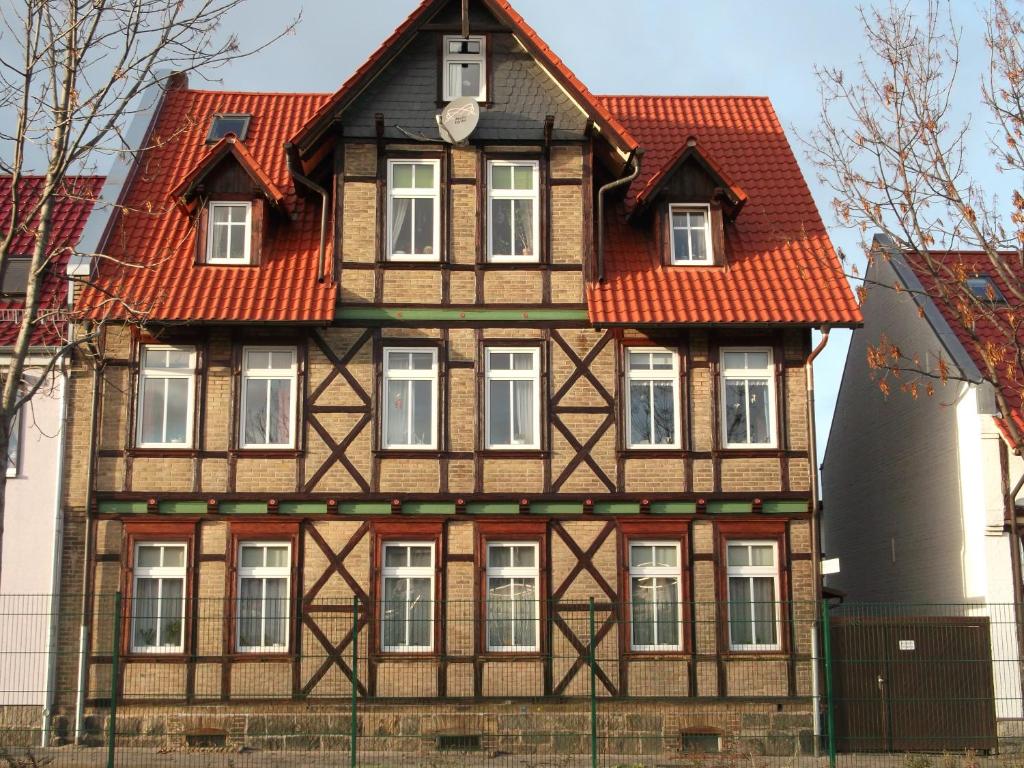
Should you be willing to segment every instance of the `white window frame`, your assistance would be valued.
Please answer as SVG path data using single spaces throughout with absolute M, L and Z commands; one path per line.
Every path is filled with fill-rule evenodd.
M 514 160 L 488 160 L 487 175 L 487 249 L 488 261 L 496 263 L 537 263 L 540 259 L 540 190 L 539 161 L 530 159 Z M 532 201 L 532 224 L 533 254 L 528 256 L 509 254 L 495 254 L 493 246 L 494 225 L 491 202 L 496 199 L 520 200 L 525 199 Z M 530 166 L 533 177 L 532 190 L 495 190 L 493 182 L 493 171 L 495 167 L 507 167 L 514 168 L 518 166 Z
M 428 653 L 433 651 L 434 636 L 435 596 L 436 584 L 435 580 L 436 558 L 435 542 L 431 541 L 386 541 L 381 544 L 381 596 L 382 602 L 379 620 L 382 652 L 391 653 Z M 384 617 L 383 605 L 386 594 L 385 582 L 389 579 L 430 579 L 430 611 L 429 644 L 425 646 L 414 646 L 410 645 L 388 646 L 383 643 L 384 631 L 383 627 Z M 429 566 L 386 566 L 386 549 L 392 548 L 430 547 L 431 561 Z M 407 613 L 405 619 L 407 640 L 408 638 L 409 618 Z
M 485 599 L 490 601 L 490 583 L 492 578 L 524 579 L 532 578 L 535 584 L 534 611 L 535 615 L 534 626 L 534 644 L 528 646 L 524 645 L 494 646 L 490 644 L 488 628 L 486 625 L 488 621 L 486 607 L 484 619 L 485 623 L 484 633 L 488 652 L 510 652 L 517 653 L 540 651 L 540 622 L 541 614 L 540 596 L 541 584 L 540 580 L 539 543 L 535 541 L 513 540 L 487 541 L 486 549 L 485 576 Z M 531 547 L 534 552 L 534 565 L 530 567 L 515 566 L 499 567 L 492 567 L 490 553 L 492 549 L 505 547 Z M 514 613 L 511 621 L 516 621 Z
M 436 450 L 438 429 L 438 349 L 434 347 L 385 347 L 383 359 L 382 391 L 381 446 L 387 450 Z M 388 386 L 391 381 L 418 381 L 426 380 L 431 382 L 431 440 L 425 444 L 391 444 L 387 442 L 390 410 L 385 401 L 389 390 Z M 392 353 L 429 353 L 433 361 L 430 370 L 389 370 L 389 360 Z M 410 423 L 409 433 L 411 434 L 412 409 L 409 408 L 407 416 Z
M 291 623 L 291 577 L 293 553 L 291 541 L 279 540 L 239 540 L 237 546 L 237 564 L 235 610 L 235 650 L 239 653 L 287 653 L 290 647 Z M 268 646 L 262 645 L 247 646 L 241 644 L 241 610 L 242 594 L 241 589 L 242 579 L 263 579 L 264 589 L 261 598 L 262 607 L 260 636 L 265 638 L 265 629 L 267 618 L 265 584 L 266 579 L 285 579 L 285 623 L 284 644 Z M 283 547 L 287 549 L 286 566 L 242 566 L 242 550 L 246 547 Z
M 698 266 L 713 265 L 715 259 L 713 238 L 711 232 L 711 209 L 709 204 L 670 204 L 669 209 L 669 235 L 671 254 L 671 265 L 676 266 Z M 705 223 L 704 230 L 706 258 L 700 260 L 690 259 L 677 259 L 675 245 L 675 230 L 673 215 L 678 212 L 703 212 L 705 216 Z M 686 231 L 695 231 L 688 227 Z
M 208 203 L 207 224 L 207 232 L 206 263 L 224 265 L 251 265 L 252 217 L 252 203 L 248 201 L 212 201 Z M 230 252 L 230 232 L 237 223 L 232 225 L 215 223 L 215 209 L 219 207 L 244 207 L 246 211 L 244 242 L 244 254 L 242 259 L 235 259 L 227 257 L 218 257 L 214 255 L 214 230 L 216 226 L 228 226 L 229 236 L 227 252 Z
M 22 410 L 20 407 L 15 413 L 11 419 L 9 431 L 9 439 L 7 453 L 7 461 L 5 470 L 7 478 L 13 478 L 17 477 L 21 468 L 22 450 L 24 442 L 22 433 L 23 427 Z
M 625 397 L 626 417 L 625 428 L 628 448 L 640 450 L 654 450 L 677 449 L 681 447 L 680 365 L 678 351 L 664 347 L 626 346 L 625 351 L 626 389 Z M 672 384 L 674 440 L 670 443 L 654 443 L 653 383 L 655 381 L 668 381 Z M 644 381 L 649 383 L 650 400 L 651 404 L 650 423 L 652 443 L 633 443 L 632 438 L 632 386 L 633 381 Z M 646 353 L 669 353 L 673 361 L 671 370 L 632 370 L 631 365 L 631 355 Z
M 283 450 L 294 449 L 296 442 L 296 424 L 298 369 L 298 349 L 293 346 L 269 346 L 251 345 L 242 347 L 240 408 L 239 425 L 239 444 L 243 449 L 262 450 Z M 245 426 L 247 407 L 246 382 L 251 379 L 279 379 L 291 377 L 289 405 L 289 443 L 247 443 L 245 439 Z M 292 355 L 292 363 L 289 369 L 249 369 L 247 363 L 249 351 L 272 352 L 286 352 Z
M 184 653 L 187 588 L 188 559 L 189 555 L 187 542 L 179 540 L 136 540 L 134 544 L 132 576 L 132 602 L 130 636 L 130 644 L 131 652 L 137 654 Z M 181 642 L 176 645 L 156 646 L 139 646 L 135 644 L 136 632 L 136 606 L 139 599 L 138 583 L 140 579 L 158 579 L 160 583 L 157 600 L 156 626 L 159 633 L 164 598 L 162 597 L 164 580 L 180 579 L 182 587 L 181 608 Z M 140 547 L 181 548 L 183 551 L 182 567 L 167 567 L 163 566 L 143 567 L 138 565 Z M 164 554 L 161 550 L 161 562 Z
M 772 347 L 721 347 L 719 355 L 719 377 L 721 422 L 719 426 L 723 446 L 728 449 L 773 449 L 777 447 L 777 422 L 778 418 L 776 398 L 775 363 Z M 727 380 L 745 380 L 766 378 L 768 383 L 767 408 L 769 441 L 760 443 L 747 442 L 737 443 L 729 441 L 728 432 L 727 389 Z M 726 353 L 767 353 L 769 363 L 765 369 L 733 369 L 732 374 L 725 364 Z M 747 421 L 749 434 L 749 417 Z
M 778 542 L 770 539 L 728 539 L 726 543 L 726 577 L 727 621 L 730 649 L 738 651 L 777 651 L 782 649 L 782 636 L 780 596 L 779 551 Z M 776 643 L 734 643 L 732 636 L 732 609 L 733 601 L 730 588 L 732 578 L 771 578 L 773 585 L 773 606 Z M 730 566 L 728 556 L 730 547 L 741 547 L 743 546 L 771 546 L 773 554 L 773 564 L 769 566 Z M 753 612 L 753 602 L 750 608 Z
M 440 245 L 440 160 L 427 158 L 394 158 L 387 161 L 387 236 L 386 251 L 388 260 L 398 262 L 435 262 L 441 260 Z M 393 254 L 394 202 L 396 198 L 407 199 L 433 199 L 433 237 L 431 254 Z M 417 188 L 396 188 L 393 182 L 393 173 L 395 165 L 428 165 L 433 167 L 433 187 L 429 189 Z M 411 225 L 414 229 L 414 215 L 410 208 Z
M 682 554 L 680 542 L 671 540 L 631 539 L 628 543 L 628 569 L 629 585 L 628 596 L 630 607 L 630 623 L 629 632 L 631 649 L 635 651 L 677 651 L 683 649 L 683 606 Z M 633 579 L 643 577 L 666 578 L 677 578 L 678 620 L 677 643 L 657 643 L 650 645 L 634 645 L 633 622 Z M 674 547 L 676 554 L 676 566 L 632 566 L 632 549 L 636 547 Z M 657 630 L 657 608 L 654 609 L 655 633 Z
M 540 365 L 540 349 L 536 347 L 512 347 L 497 346 L 484 348 L 485 366 L 484 389 L 485 413 L 485 445 L 488 450 L 536 450 L 540 448 L 540 388 L 541 384 Z M 491 439 L 491 426 L 490 417 L 491 407 L 490 384 L 494 380 L 500 381 L 533 380 L 533 441 L 529 443 L 494 444 Z M 490 360 L 493 353 L 530 353 L 533 357 L 534 363 L 532 371 L 501 370 L 492 372 Z M 512 410 L 510 402 L 509 416 L 512 420 Z M 510 436 L 513 431 L 510 424 Z
M 193 430 L 195 387 L 195 375 L 197 355 L 195 347 L 189 346 L 161 345 L 143 345 L 140 350 L 136 418 L 136 446 L 140 448 L 165 448 L 186 450 L 192 448 L 194 439 Z M 162 442 L 144 442 L 143 437 L 143 427 L 145 408 L 145 384 L 149 378 L 166 380 L 183 379 L 188 380 L 186 408 L 185 439 L 184 443 Z M 159 368 L 146 368 L 146 353 L 151 351 L 156 352 L 168 351 L 189 352 L 189 367 L 181 369 Z M 163 430 L 166 437 L 167 425 L 167 386 L 165 382 L 164 395 Z
M 456 93 L 454 88 L 456 84 L 451 81 L 449 63 L 478 63 L 480 67 L 480 95 L 468 97 L 480 102 L 487 102 L 487 72 L 486 37 L 481 35 L 470 35 L 466 37 L 459 35 L 446 35 L 443 37 L 442 52 L 443 101 L 448 102 L 461 97 L 462 93 Z M 481 51 L 477 54 L 454 54 L 449 51 L 449 42 L 470 40 L 479 42 Z

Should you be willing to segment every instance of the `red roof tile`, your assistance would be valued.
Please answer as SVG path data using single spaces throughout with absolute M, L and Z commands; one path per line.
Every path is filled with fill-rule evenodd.
M 595 97 L 514 8 L 505 0 L 480 0 L 487 8 L 516 32 L 535 58 L 550 68 L 551 73 L 561 84 L 591 115 L 602 130 L 610 134 L 609 139 L 625 150 L 634 149 L 638 142 L 599 98 Z M 314 137 L 320 127 L 343 104 L 360 93 L 363 85 L 374 74 L 378 66 L 385 63 L 387 56 L 406 36 L 414 33 L 437 10 L 450 0 L 423 0 L 412 12 L 342 86 L 292 138 L 291 142 L 299 146 Z
M 641 173 L 631 186 L 623 203 L 610 206 L 606 224 L 605 282 L 588 284 L 589 313 L 593 323 L 778 324 L 852 326 L 862 323 L 861 315 L 797 162 L 768 98 L 728 97 L 601 96 L 601 100 L 645 149 Z M 741 213 L 726 230 L 726 267 L 670 267 L 660 263 L 655 232 L 628 224 L 626 214 L 637 198 L 677 157 L 691 135 L 724 176 L 743 189 L 748 199 Z
M 98 176 L 66 177 L 63 190 L 55 201 L 49 245 L 51 260 L 40 287 L 40 322 L 31 339 L 32 346 L 57 346 L 65 338 L 63 321 L 55 321 L 55 312 L 63 312 L 67 298 L 68 283 L 65 272 L 69 258 L 81 235 L 86 222 L 105 179 Z M 22 298 L 0 298 L 0 347 L 14 345 L 20 326 L 20 311 L 25 307 Z M 19 218 L 39 201 L 44 182 L 42 176 L 22 176 L 19 182 Z M 16 232 L 9 251 L 11 255 L 31 255 L 36 243 L 36 227 L 38 220 L 34 218 Z M 0 231 L 5 233 L 11 221 L 13 180 L 11 176 L 0 176 Z
M 168 91 L 152 131 L 158 145 L 146 152 L 122 196 L 123 210 L 115 219 L 104 250 L 108 255 L 142 267 L 122 266 L 109 259 L 101 261 L 97 277 L 104 290 L 125 299 L 133 311 L 154 322 L 215 321 L 327 322 L 334 317 L 335 286 L 328 281 L 318 283 L 320 201 L 297 195 L 286 164 L 283 142 L 308 120 L 329 97 L 324 94 L 284 94 L 219 92 L 178 89 Z M 210 119 L 214 113 L 251 114 L 244 152 L 282 194 L 285 216 L 271 227 L 259 268 L 194 264 L 195 232 L 190 217 L 170 202 L 173 190 L 185 176 L 218 148 L 206 144 Z M 124 319 L 130 314 L 121 306 L 113 306 L 100 291 L 86 289 L 78 306 L 82 313 Z
M 999 289 L 1007 302 L 1005 306 L 994 305 L 995 312 L 1013 312 L 1019 317 L 1024 307 L 1011 290 L 1004 277 L 997 272 L 986 253 L 978 251 L 931 252 L 932 260 L 937 269 L 929 268 L 910 254 L 904 254 L 904 260 L 917 276 L 926 292 L 983 376 L 987 376 L 981 346 L 988 344 L 1004 348 L 1008 353 L 1006 333 L 994 322 L 975 309 L 958 288 L 953 290 L 940 286 L 940 280 L 944 285 L 957 284 L 966 277 L 987 275 Z M 1005 360 L 995 366 L 1002 394 L 1011 410 L 1011 417 L 1019 433 L 1024 433 L 1024 375 L 1010 353 Z M 1019 285 L 1024 285 L 1024 266 L 1020 265 L 1017 253 L 1004 253 L 1002 262 Z M 1012 447 L 1017 447 L 1016 442 L 1000 421 L 996 418 Z M 1024 328 L 1019 328 L 1017 336 L 1018 342 L 1024 345 Z

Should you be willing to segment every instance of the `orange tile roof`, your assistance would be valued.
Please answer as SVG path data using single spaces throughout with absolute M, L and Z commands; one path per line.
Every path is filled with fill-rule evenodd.
M 595 121 L 614 143 L 618 143 L 623 151 L 637 147 L 637 141 L 611 111 L 596 97 L 587 88 L 512 6 L 507 0 L 480 0 L 487 8 L 516 32 L 538 60 L 549 67 L 551 73 L 568 93 L 589 110 Z M 291 143 L 301 145 L 316 135 L 319 129 L 340 107 L 360 93 L 364 84 L 373 76 L 379 65 L 387 64 L 387 55 L 408 36 L 416 32 L 423 23 L 448 0 L 423 0 L 412 12 L 341 87 L 291 139 Z
M 330 97 L 325 94 L 287 94 L 219 92 L 173 88 L 167 92 L 151 132 L 156 147 L 146 152 L 120 198 L 124 209 L 115 217 L 103 251 L 114 258 L 101 260 L 96 279 L 103 290 L 85 290 L 77 307 L 82 314 L 126 319 L 132 316 L 164 322 L 217 321 L 328 322 L 334 317 L 335 285 L 329 281 L 318 283 L 320 200 L 297 195 L 287 165 L 283 144 Z M 244 151 L 265 174 L 269 183 L 282 191 L 285 220 L 272 225 L 263 249 L 262 263 L 258 268 L 195 264 L 195 232 L 191 219 L 171 201 L 172 192 L 182 179 L 216 149 L 206 143 L 210 119 L 214 113 L 252 114 Z M 106 300 L 107 293 L 123 298 L 127 308 Z
M 43 319 L 34 332 L 30 343 L 34 346 L 57 346 L 66 338 L 63 320 L 55 320 L 54 312 L 61 312 L 66 307 L 68 282 L 65 272 L 69 258 L 81 235 L 86 222 L 105 180 L 99 176 L 66 177 L 62 191 L 55 200 L 49 246 L 51 261 L 40 286 L 40 315 Z M 10 346 L 16 341 L 20 325 L 19 315 L 24 306 L 23 298 L 0 298 L 0 346 Z M 44 182 L 43 176 L 22 176 L 19 181 L 20 207 L 22 213 L 39 201 Z M 33 220 L 16 232 L 9 251 L 12 256 L 30 256 L 35 246 L 37 220 Z M 5 233 L 11 222 L 13 181 L 11 176 L 0 176 L 0 232 Z
M 939 284 L 956 284 L 967 277 L 987 275 L 997 287 L 1006 301 L 1006 306 L 994 305 L 993 312 L 1012 313 L 1018 318 L 1024 308 L 1002 275 L 998 273 L 986 253 L 981 251 L 931 251 L 931 257 L 935 266 L 934 270 L 909 253 L 903 253 L 904 260 L 917 277 L 925 291 L 954 333 L 964 350 L 983 375 L 987 375 L 981 349 L 986 345 L 1004 349 L 1005 358 L 995 364 L 999 388 L 1011 411 L 1010 416 L 1020 434 L 1024 434 L 1024 373 L 1017 364 L 1011 349 L 1008 345 L 1006 332 L 962 297 L 959 288 L 947 288 Z M 1002 263 L 1018 285 L 1024 285 L 1024 269 L 1016 252 L 1006 252 L 1002 254 Z M 995 421 L 1002 429 L 1011 447 L 1020 447 L 1000 418 Z M 1024 326 L 1017 332 L 1017 343 L 1024 346 Z
M 641 172 L 622 203 L 610 206 L 606 224 L 605 282 L 587 285 L 589 316 L 595 324 L 786 324 L 852 326 L 862 323 L 861 314 L 797 162 L 768 98 L 754 97 L 601 96 L 601 101 L 645 148 Z M 742 188 L 748 199 L 736 222 L 726 228 L 726 267 L 670 267 L 659 262 L 657 233 L 627 223 L 626 215 L 638 196 L 676 156 L 691 135 L 727 177 Z

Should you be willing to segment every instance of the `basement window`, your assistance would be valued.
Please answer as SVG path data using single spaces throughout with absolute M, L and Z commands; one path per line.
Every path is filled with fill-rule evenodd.
M 215 114 L 212 119 L 209 133 L 207 137 L 207 143 L 215 143 L 231 133 L 239 140 L 245 140 L 251 116 L 247 114 Z
M 681 748 L 684 753 L 699 754 L 715 754 L 721 752 L 722 744 L 722 738 L 720 734 L 710 730 L 708 731 L 684 731 L 681 735 Z
M 444 101 L 450 101 L 460 97 L 469 97 L 481 102 L 486 100 L 485 38 L 481 36 L 472 36 L 465 38 L 457 36 L 444 36 L 443 63 L 442 61 Z
M 993 303 L 1006 303 L 1005 297 L 989 275 L 976 275 L 965 280 L 965 285 L 977 300 Z
M 477 751 L 481 749 L 481 735 L 457 734 L 459 735 L 438 735 L 436 738 L 436 746 L 438 751 Z

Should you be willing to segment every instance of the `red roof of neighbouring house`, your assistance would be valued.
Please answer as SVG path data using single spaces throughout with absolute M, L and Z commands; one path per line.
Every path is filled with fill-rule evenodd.
M 1007 333 L 964 297 L 959 286 L 966 277 L 989 276 L 1006 301 L 1006 305 L 992 304 L 992 312 L 1015 313 L 1019 319 L 1024 305 L 1011 290 L 1005 275 L 999 273 L 986 253 L 981 251 L 932 251 L 930 267 L 909 253 L 903 253 L 905 263 L 913 270 L 925 291 L 954 333 L 964 350 L 984 376 L 988 376 L 983 357 L 983 348 L 987 345 L 1007 349 Z M 1010 349 L 1006 360 L 994 361 L 1001 392 L 1011 410 L 1010 416 L 1019 433 L 1024 433 L 1024 372 L 1018 368 Z M 1015 252 L 1002 253 L 1002 264 L 1018 286 L 1024 285 L 1024 268 Z M 1000 419 L 996 419 L 1012 446 L 1017 447 L 1017 442 Z M 1024 345 L 1024 327 L 1017 332 L 1017 342 Z
M 606 228 L 605 282 L 591 282 L 587 289 L 590 318 L 595 324 L 782 324 L 854 326 L 862 322 L 861 314 L 797 162 L 769 99 L 758 97 L 601 96 L 601 100 L 645 149 L 641 172 L 620 204 L 610 206 Z M 663 169 L 674 164 L 691 135 L 724 178 L 744 192 L 747 199 L 741 213 L 726 229 L 726 266 L 665 266 L 660 261 L 657 236 L 652 227 L 641 228 L 626 221 L 637 197 L 663 175 Z
M 70 256 L 78 241 L 104 181 L 99 175 L 67 177 L 53 207 L 48 247 L 50 261 L 40 286 L 39 321 L 30 342 L 32 346 L 57 346 L 66 338 L 64 316 L 68 287 L 65 271 Z M 13 256 L 31 256 L 36 244 L 37 215 L 26 221 L 24 216 L 39 203 L 45 180 L 43 176 L 22 176 L 19 181 L 19 225 L 8 253 Z M 0 297 L 0 347 L 13 346 L 19 331 L 24 301 L 21 297 Z M 0 236 L 6 235 L 13 213 L 13 179 L 9 176 L 0 176 Z
M 297 195 L 287 164 L 283 145 L 330 97 L 325 94 L 288 94 L 220 92 L 182 89 L 169 89 L 151 130 L 152 149 L 147 150 L 121 197 L 123 209 L 114 219 L 104 252 L 130 265 L 101 260 L 96 279 L 103 289 L 85 289 L 78 306 L 83 314 L 125 319 L 137 313 L 141 318 L 163 322 L 216 321 L 328 322 L 334 317 L 335 287 L 331 281 L 317 282 L 321 200 Z M 280 217 L 263 244 L 262 262 L 258 267 L 197 265 L 194 220 L 172 201 L 172 192 L 205 167 L 204 161 L 213 154 L 226 152 L 227 143 L 209 145 L 206 140 L 214 113 L 252 115 L 245 141 L 236 143 L 231 154 L 249 160 L 268 188 L 282 192 L 282 213 L 270 213 L 267 218 Z M 123 298 L 129 307 L 107 300 L 104 291 Z
M 637 147 L 637 141 L 601 99 L 595 97 L 514 8 L 505 0 L 479 0 L 497 18 L 509 26 L 536 59 L 548 68 L 549 72 L 561 85 L 591 116 L 610 140 L 625 151 Z M 359 94 L 363 87 L 388 60 L 388 54 L 399 49 L 432 15 L 450 0 L 423 0 L 413 11 L 341 87 L 295 135 L 291 140 L 296 146 L 305 143 L 337 110 Z

